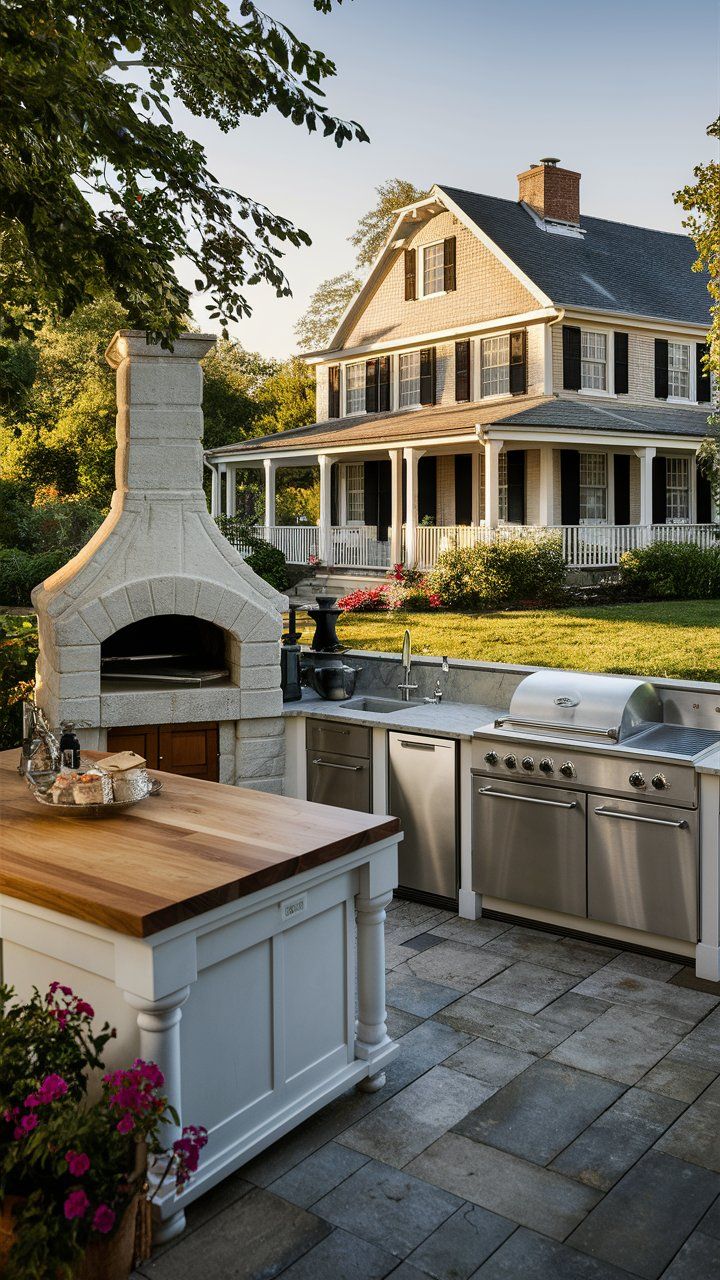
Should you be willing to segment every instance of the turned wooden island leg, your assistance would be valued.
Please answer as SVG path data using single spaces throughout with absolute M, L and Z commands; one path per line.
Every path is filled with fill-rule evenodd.
M 186 986 L 156 1001 L 149 1000 L 124 991 L 124 998 L 137 1012 L 137 1023 L 140 1033 L 140 1055 L 144 1060 L 154 1062 L 164 1074 L 165 1081 L 162 1091 L 179 1117 L 179 1125 L 169 1123 L 163 1126 L 163 1137 L 166 1141 L 166 1151 L 170 1153 L 174 1141 L 182 1135 L 180 1026 L 183 1005 L 189 997 L 190 987 Z M 166 1217 L 155 1216 L 153 1228 L 153 1244 L 162 1244 L 174 1238 L 184 1230 L 186 1225 L 184 1211 L 180 1209 Z M 151 1196 L 158 1187 L 167 1166 L 167 1156 L 157 1156 L 148 1168 L 148 1180 Z M 170 1173 L 163 1186 L 163 1193 L 174 1185 Z
M 392 892 L 386 892 L 373 898 L 366 898 L 359 894 L 356 900 L 357 924 L 357 962 L 358 1014 L 355 1031 L 355 1056 L 371 1061 L 391 1041 L 387 1033 L 385 995 L 385 944 L 384 927 L 386 916 L 385 909 L 392 899 Z M 385 1071 L 378 1071 L 373 1074 L 371 1064 L 369 1076 L 358 1084 L 361 1091 L 374 1092 L 385 1085 Z

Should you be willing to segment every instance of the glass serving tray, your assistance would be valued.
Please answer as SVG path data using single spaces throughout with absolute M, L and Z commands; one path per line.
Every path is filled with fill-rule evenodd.
M 130 799 L 120 801 L 114 800 L 106 803 L 86 804 L 79 804 L 75 803 L 67 804 L 55 803 L 48 792 L 44 792 L 30 785 L 30 789 L 37 802 L 45 808 L 60 816 L 69 817 L 98 817 L 111 816 L 116 813 L 130 808 L 151 796 L 158 795 L 162 789 L 162 783 L 156 779 L 148 779 L 148 786 L 144 793 Z

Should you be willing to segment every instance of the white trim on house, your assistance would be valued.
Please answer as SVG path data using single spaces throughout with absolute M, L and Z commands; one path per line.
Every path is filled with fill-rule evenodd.
M 382 341 L 365 343 L 351 348 L 338 348 L 300 354 L 300 358 L 308 365 L 333 364 L 365 355 L 371 356 L 377 353 L 387 354 L 419 344 L 423 346 L 452 341 L 458 338 L 465 338 L 506 327 L 522 327 L 562 317 L 564 312 L 550 307 L 455 327 Z
M 664 318 L 640 315 L 636 313 L 612 312 L 601 309 L 582 308 L 568 306 L 565 310 L 565 320 L 569 323 L 573 321 L 581 326 L 586 325 L 611 326 L 615 328 L 625 329 L 629 328 L 656 331 L 670 334 L 682 332 L 687 335 L 687 340 L 705 342 L 710 321 L 710 314 L 708 310 L 708 326 Z

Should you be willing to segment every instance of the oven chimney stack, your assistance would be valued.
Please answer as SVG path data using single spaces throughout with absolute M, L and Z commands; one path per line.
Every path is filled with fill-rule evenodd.
M 546 157 L 518 175 L 519 191 L 518 198 L 520 202 L 526 204 L 544 221 L 557 222 L 578 226 L 580 222 L 580 204 L 579 195 L 581 173 L 559 167 L 559 160 L 555 157 Z

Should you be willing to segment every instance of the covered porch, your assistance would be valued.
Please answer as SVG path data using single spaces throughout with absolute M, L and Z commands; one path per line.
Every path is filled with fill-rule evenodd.
M 320 513 L 318 524 L 277 525 L 274 515 L 278 469 L 298 466 L 297 457 L 251 460 L 264 474 L 264 522 L 252 531 L 282 550 L 290 564 L 320 564 L 332 568 L 382 571 L 398 563 L 429 570 L 446 549 L 517 537 L 535 538 L 553 530 L 560 536 L 566 565 L 573 569 L 613 568 L 624 552 L 657 541 L 715 544 L 719 533 L 708 482 L 696 466 L 697 443 L 625 443 L 554 434 L 552 441 L 478 429 L 475 438 L 460 443 L 318 453 L 304 458 L 302 464 L 318 466 Z M 213 512 L 226 536 L 241 549 L 242 523 L 236 516 L 238 474 L 250 461 L 220 463 L 213 473 Z

